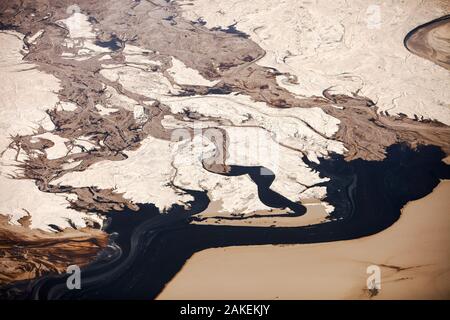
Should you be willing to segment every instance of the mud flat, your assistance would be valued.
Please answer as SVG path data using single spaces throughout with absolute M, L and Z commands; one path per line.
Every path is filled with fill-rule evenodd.
M 431 61 L 449 70 L 450 70 L 450 15 L 444 16 L 417 27 L 407 34 L 404 41 L 406 48 L 415 54 Z
M 443 180 L 429 195 L 422 199 L 410 202 L 403 208 L 401 217 L 392 227 L 377 234 L 359 239 L 332 243 L 283 246 L 251 246 L 210 249 L 195 254 L 158 297 L 158 299 L 369 299 L 450 299 L 450 236 L 448 232 L 450 225 L 450 205 L 447 199 L 450 189 L 450 180 Z M 365 269 L 370 265 L 379 265 L 382 275 L 381 288 L 377 295 L 371 297 L 366 287 L 367 274 Z
M 334 219 L 328 222 L 309 226 L 291 227 L 256 227 L 191 224 L 191 220 L 208 206 L 209 200 L 205 192 L 188 191 L 194 199 L 190 211 L 178 205 L 165 214 L 160 214 L 154 205 L 143 205 L 138 212 L 111 213 L 112 221 L 106 231 L 117 235 L 113 237 L 121 249 L 119 258 L 111 261 L 104 261 L 86 267 L 84 271 L 84 290 L 75 292 L 66 290 L 64 276 L 47 276 L 35 281 L 22 293 L 22 297 L 45 299 L 87 299 L 128 298 L 148 299 L 155 298 L 178 272 L 192 255 L 205 249 L 236 246 L 304 244 L 312 252 L 320 251 L 321 246 L 330 246 L 330 252 L 341 252 L 345 259 L 361 262 L 362 275 L 356 291 L 363 297 L 368 297 L 365 287 L 365 268 L 372 264 L 385 264 L 387 269 L 383 274 L 389 279 L 391 271 L 415 269 L 416 265 L 408 260 L 399 260 L 403 255 L 395 256 L 398 241 L 390 241 L 397 233 L 368 247 L 375 252 L 373 257 L 364 249 L 365 241 L 383 230 L 390 233 L 390 228 L 399 219 L 401 210 L 409 201 L 422 198 L 428 194 L 439 184 L 440 179 L 450 179 L 450 169 L 441 161 L 446 155 L 436 147 L 421 147 L 414 151 L 403 145 L 394 145 L 389 148 L 385 161 L 345 161 L 342 156 L 322 161 L 319 168 L 321 172 L 334 171 L 333 182 L 328 188 L 327 199 L 335 208 L 333 212 Z M 217 280 L 214 294 L 219 295 L 223 287 L 231 284 L 220 284 L 221 274 L 216 272 Z M 314 255 L 317 268 L 321 268 L 320 259 L 329 259 L 325 253 Z M 447 237 L 441 228 L 428 233 L 433 237 Z M 417 232 L 414 230 L 403 235 L 417 241 Z M 279 272 L 283 273 L 286 265 L 295 265 L 287 258 Z M 435 259 L 445 259 L 448 255 L 436 252 Z M 389 257 L 374 255 L 389 252 L 391 246 L 393 251 Z M 425 219 L 422 212 L 423 226 L 434 219 Z M 444 201 L 443 213 L 449 207 Z M 284 247 L 270 246 L 275 251 Z M 177 293 L 186 290 L 177 286 Z M 357 256 L 361 251 L 369 256 Z M 337 279 L 331 273 L 329 280 Z M 441 220 L 436 226 L 444 227 Z M 272 256 L 268 255 L 266 260 L 273 260 Z M 298 269 L 303 265 L 297 260 Z M 339 240 L 358 239 L 348 242 Z M 304 246 L 292 247 L 299 250 Z M 380 253 L 381 242 L 384 250 Z M 345 244 L 350 243 L 349 250 Z M 201 284 L 202 278 L 196 280 Z
M 1 215 L 0 217 L 0 297 L 5 298 L 3 294 L 8 295 L 1 286 L 11 283 L 37 278 L 44 275 L 50 274 L 65 273 L 67 266 L 75 264 L 83 266 L 92 261 L 101 250 L 107 246 L 108 242 L 108 235 L 102 231 L 89 228 L 83 228 L 76 230 L 68 228 L 59 233 L 47 232 L 41 230 L 29 228 L 30 221 L 30 216 L 20 219 L 21 225 L 10 225 L 7 218 Z
M 413 0 L 401 3 L 385 0 L 369 3 L 365 0 L 348 1 L 340 0 L 331 2 L 323 1 L 304 3 L 289 1 L 274 2 L 266 0 L 247 2 L 235 0 L 225 2 L 218 0 L 198 0 L 182 7 L 183 16 L 189 20 L 204 19 L 208 28 L 232 26 L 245 33 L 267 53 L 257 61 L 258 65 L 275 68 L 281 72 L 291 74 L 291 79 L 282 74 L 276 77 L 282 87 L 302 97 L 321 96 L 324 89 L 329 88 L 335 93 L 349 95 L 356 93 L 369 98 L 376 103 L 379 112 L 395 115 L 404 114 L 413 119 L 416 115 L 419 119 L 433 119 L 450 125 L 450 112 L 448 106 L 449 94 L 444 92 L 448 86 L 448 71 L 408 51 L 403 44 L 405 36 L 418 26 L 449 14 L 450 8 L 448 1 L 442 0 L 425 1 Z M 448 57 L 448 26 L 442 21 L 428 26 L 417 34 L 417 45 L 427 49 L 428 57 L 432 48 L 439 49 L 433 61 Z
M 425 196 L 450 173 L 440 160 L 450 153 L 448 71 L 406 50 L 402 43 L 406 32 L 448 10 L 443 1 L 401 3 L 392 11 L 389 1 L 381 1 L 382 30 L 361 23 L 360 13 L 366 9 L 367 1 L 335 1 L 334 7 L 319 1 L 315 6 L 288 1 L 275 5 L 267 0 L 214 2 L 200 0 L 191 5 L 184 1 L 121 1 L 62 0 L 50 7 L 43 1 L 0 1 L 0 23 L 1 31 L 0 71 L 10 80 L 3 89 L 8 98 L 1 102 L 2 120 L 0 181 L 6 190 L 0 198 L 0 213 L 8 217 L 1 239 L 10 262 L 25 263 L 33 250 L 14 251 L 23 236 L 19 231 L 30 227 L 30 235 L 63 238 L 67 231 L 101 236 L 97 244 L 105 245 L 103 230 L 111 234 L 110 259 L 98 260 L 84 268 L 83 292 L 65 292 L 64 275 L 44 275 L 38 263 L 28 264 L 30 277 L 43 276 L 33 281 L 13 284 L 14 289 L 25 288 L 21 295 L 30 298 L 155 298 L 192 254 L 205 249 L 241 245 L 294 244 L 348 240 L 368 236 L 388 228 L 399 218 L 401 208 L 408 202 Z M 14 279 L 15 268 L 12 263 L 2 270 L 5 279 Z M 267 156 L 272 146 L 279 149 L 279 162 Z M 254 151 L 256 137 L 263 138 L 262 155 Z M 195 133 L 199 130 L 220 133 L 210 139 Z M 49 261 L 45 265 L 53 274 L 63 269 Z M 266 178 L 255 173 L 263 168 L 275 174 Z M 186 140 L 171 139 L 181 130 L 188 136 Z M 86 235 L 91 254 L 98 249 Z M 316 203 L 320 210 L 306 210 Z M 210 164 L 208 159 L 221 160 Z

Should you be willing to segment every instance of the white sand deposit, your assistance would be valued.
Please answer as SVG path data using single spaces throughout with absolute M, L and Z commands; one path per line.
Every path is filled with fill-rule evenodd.
M 45 133 L 33 136 L 31 140 L 32 142 L 39 141 L 39 139 L 46 139 L 52 141 L 54 145 L 52 147 L 45 149 L 46 155 L 47 155 L 47 159 L 51 159 L 49 160 L 60 158 L 68 154 L 68 150 L 65 143 L 69 141 L 69 140 L 48 132 Z
M 215 85 L 218 81 L 210 81 L 201 76 L 198 71 L 188 67 L 181 61 L 177 59 L 172 57 L 172 67 L 167 70 L 170 75 L 171 75 L 176 83 L 184 85 L 194 85 L 207 86 L 211 86 Z
M 304 153 L 311 161 L 318 162 L 318 157 L 326 156 L 331 152 L 342 154 L 345 150 L 342 143 L 334 140 L 325 138 L 333 135 L 338 129 L 339 120 L 324 113 L 322 109 L 318 108 L 302 109 L 303 108 L 279 109 L 269 108 L 265 103 L 252 101 L 250 97 L 243 95 L 215 95 L 174 98 L 162 98 L 163 102 L 169 106 L 174 113 L 180 113 L 186 110 L 194 111 L 204 115 L 229 120 L 233 125 L 240 127 L 253 126 L 261 127 L 272 133 L 276 141 Z
M 3 80 L 0 89 L 0 130 L 0 149 L 2 153 L 0 167 L 0 214 L 9 216 L 11 223 L 16 223 L 17 219 L 29 214 L 31 215 L 31 228 L 38 228 L 44 230 L 51 230 L 48 224 L 54 224 L 63 228 L 69 226 L 67 219 L 71 219 L 77 226 L 85 226 L 84 218 L 92 218 L 88 215 L 68 208 L 68 203 L 65 199 L 66 195 L 58 195 L 40 192 L 32 180 L 22 180 L 12 179 L 11 176 L 16 176 L 15 150 L 5 150 L 11 142 L 10 136 L 33 134 L 41 126 L 47 130 L 51 130 L 55 127 L 45 111 L 54 107 L 58 102 L 58 97 L 56 93 L 59 89 L 59 81 L 54 77 L 37 70 L 33 64 L 25 63 L 22 59 L 23 35 L 16 32 L 0 32 L 0 73 Z M 68 152 L 64 144 L 65 140 L 50 133 L 34 136 L 34 139 L 44 138 L 52 141 L 55 145 L 45 150 L 49 159 L 58 158 Z
M 163 76 L 160 72 L 150 72 L 131 66 L 115 66 L 111 68 L 106 67 L 100 71 L 101 75 L 111 81 L 117 81 L 126 89 L 132 92 L 140 94 L 148 97 L 157 99 L 161 96 L 178 93 L 178 90 L 172 86 L 168 79 Z
M 357 0 L 349 2 L 342 0 L 333 1 L 321 0 L 310 2 L 284 0 L 278 1 L 258 0 L 252 1 L 232 0 L 228 1 L 212 0 L 198 0 L 187 6 L 183 6 L 183 15 L 190 20 L 204 19 L 207 27 L 226 26 L 237 23 L 236 28 L 250 35 L 251 39 L 260 45 L 267 53 L 258 63 L 264 66 L 274 67 L 283 72 L 288 72 L 298 77 L 299 85 L 283 85 L 296 94 L 307 96 L 321 96 L 323 90 L 332 87 L 335 92 L 349 93 L 356 92 L 373 100 L 381 111 L 387 111 L 392 115 L 403 113 L 412 118 L 416 115 L 420 118 L 434 119 L 446 124 L 450 124 L 449 92 L 450 80 L 448 71 L 427 60 L 410 53 L 403 45 L 403 39 L 409 31 L 419 25 L 449 13 L 444 0 L 440 6 L 434 1 L 411 0 L 402 2 L 391 0 Z M 278 82 L 283 83 L 281 76 Z
M 116 188 L 117 192 L 124 193 L 124 197 L 136 203 L 153 203 L 162 211 L 169 209 L 174 204 L 185 204 L 193 198 L 185 192 L 170 185 L 171 180 L 177 186 L 186 189 L 207 191 L 212 201 L 220 201 L 221 205 L 215 213 L 247 214 L 260 210 L 272 209 L 261 203 L 258 197 L 256 184 L 247 176 L 228 177 L 208 172 L 202 167 L 201 160 L 209 157 L 215 146 L 207 139 L 197 135 L 192 142 L 187 140 L 175 143 L 149 137 L 144 140 L 141 147 L 135 151 L 126 151 L 128 158 L 122 161 L 104 161 L 94 164 L 84 171 L 80 172 L 70 172 L 54 182 L 79 187 L 96 185 L 101 188 Z M 296 154 L 288 149 L 283 154 L 279 178 L 273 184 L 273 190 L 279 192 L 293 201 L 298 201 L 302 198 L 302 194 L 310 185 L 327 180 L 319 177 L 317 172 L 311 171 Z M 234 131 L 230 127 L 231 150 L 246 132 L 253 138 L 255 128 L 242 132 Z M 230 160 L 245 165 L 250 165 L 253 159 L 245 157 L 246 153 L 235 153 L 238 159 Z M 314 221 L 323 221 L 327 215 L 324 211 L 319 212 L 315 211 Z M 314 195 L 320 198 L 324 196 L 324 190 L 316 189 L 308 193 L 308 198 Z M 296 179 L 303 181 L 300 184 Z M 260 159 L 259 164 L 263 164 Z M 270 163 L 265 164 L 270 167 Z
M 96 35 L 90 22 L 85 14 L 80 12 L 74 12 L 72 15 L 65 19 L 56 22 L 58 24 L 68 30 L 68 36 L 65 43 L 68 49 L 77 48 L 78 50 L 76 56 L 67 56 L 67 58 L 72 58 L 78 60 L 84 60 L 101 53 L 106 53 L 110 52 L 110 49 L 95 44 L 95 39 Z

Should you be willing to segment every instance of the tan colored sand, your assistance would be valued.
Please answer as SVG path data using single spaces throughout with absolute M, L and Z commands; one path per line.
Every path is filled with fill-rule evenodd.
M 450 156 L 448 156 L 444 159 L 443 160 L 446 164 L 450 165 Z
M 430 194 L 424 198 L 410 203 L 403 209 L 402 215 L 398 222 L 383 232 L 361 239 L 321 244 L 282 246 L 255 246 L 209 249 L 196 254 L 191 258 L 182 270 L 158 297 L 160 299 L 329 299 L 364 299 L 370 297 L 366 288 L 366 268 L 370 265 L 375 264 L 381 267 L 381 291 L 372 299 L 450 299 L 450 215 L 450 202 L 447 197 L 450 192 L 450 180 L 445 180 Z

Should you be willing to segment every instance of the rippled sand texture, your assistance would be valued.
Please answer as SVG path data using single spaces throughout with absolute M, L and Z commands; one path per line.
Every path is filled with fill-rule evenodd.
M 64 273 L 69 265 L 73 265 L 84 266 L 93 259 L 99 251 L 107 245 L 108 241 L 108 235 L 98 230 L 87 228 L 81 228 L 78 230 L 68 228 L 57 234 L 36 229 L 29 229 L 29 216 L 25 217 L 20 220 L 21 225 L 17 225 L 11 226 L 5 217 L 0 214 L 0 233 L 1 237 L 0 242 L 0 284 L 11 283 L 9 282 L 31 279 L 51 273 Z
M 209 249 L 195 254 L 180 272 L 158 297 L 158 299 L 369 299 L 450 299 L 450 251 L 448 250 L 450 221 L 450 205 L 447 199 L 450 189 L 450 181 L 445 180 L 431 194 L 424 198 L 410 203 L 403 209 L 401 218 L 395 225 L 375 235 L 360 239 L 323 244 L 280 246 L 255 246 Z M 381 269 L 381 289 L 374 297 L 366 288 L 366 268 L 370 265 L 378 265 Z
M 8 148 L 19 135 L 34 135 L 30 148 L 40 149 L 50 159 L 62 157 L 67 151 L 61 137 L 49 133 L 54 127 L 46 111 L 58 101 L 56 91 L 60 89 L 58 79 L 52 76 L 36 70 L 36 66 L 22 61 L 21 49 L 23 44 L 21 34 L 16 32 L 1 32 L 0 37 L 0 68 L 3 81 L 0 91 L 2 98 L 0 104 L 0 126 L 2 130 L 0 141 L 2 153 L 0 183 L 1 187 L 0 198 L 0 276 L 0 284 L 32 278 L 51 272 L 62 272 L 69 264 L 78 263 L 83 266 L 94 257 L 99 250 L 107 245 L 107 235 L 99 230 L 85 228 L 88 221 L 95 223 L 96 218 L 82 212 L 68 208 L 67 195 L 41 192 L 31 180 L 16 178 L 21 176 L 20 164 L 26 159 L 25 152 Z M 79 225 L 80 230 L 72 230 L 70 225 Z M 65 229 L 56 235 L 53 231 Z
M 13 1 L 0 2 L 0 73 L 6 84 L 1 88 L 0 115 L 1 172 L 0 213 L 8 218 L 0 237 L 3 257 L 15 257 L 7 268 L 0 269 L 4 281 L 16 279 L 14 268 L 27 260 L 29 271 L 20 280 L 42 274 L 38 266 L 39 256 L 14 249 L 26 228 L 40 241 L 52 236 L 63 240 L 65 234 L 73 231 L 86 249 L 77 261 L 85 265 L 105 244 L 106 234 L 101 231 L 107 213 L 128 209 L 138 211 L 140 204 L 154 204 L 163 215 L 176 205 L 188 208 L 193 199 L 188 190 L 205 191 L 211 202 L 210 208 L 196 217 L 199 224 L 226 224 L 292 226 L 315 224 L 334 219 L 334 207 L 327 202 L 327 185 L 333 178 L 315 170 L 313 165 L 334 154 L 343 155 L 347 161 L 358 159 L 378 161 L 384 160 L 386 148 L 397 143 L 435 145 L 450 153 L 449 71 L 407 51 L 403 45 L 404 35 L 417 26 L 446 13 L 445 1 L 380 2 L 381 20 L 373 22 L 373 10 L 366 12 L 367 1 L 356 1 L 350 5 L 343 1 L 299 5 L 297 1 L 184 1 L 62 0 L 57 3 L 43 0 Z M 269 189 L 297 205 L 304 204 L 307 209 L 305 216 L 293 217 L 290 208 L 269 206 L 259 198 L 259 190 L 248 175 L 226 176 L 232 166 L 263 167 L 277 174 Z M 49 259 L 47 270 L 59 272 L 66 259 Z M 215 137 L 200 137 L 198 131 L 215 132 Z M 179 142 L 180 131 L 191 139 Z M 256 136 L 261 149 L 254 153 Z M 65 243 L 67 251 L 78 249 Z M 275 149 L 277 157 L 268 156 Z
M 450 70 L 450 16 L 443 17 L 416 28 L 408 34 L 405 40 L 405 46 L 412 52 L 417 55 L 427 59 L 449 70 Z
M 321 96 L 323 91 L 329 87 L 331 92 L 350 95 L 354 93 L 370 98 L 378 106 L 378 111 L 392 115 L 404 114 L 412 118 L 433 119 L 450 125 L 450 115 L 447 108 L 450 94 L 446 88 L 449 84 L 448 71 L 405 50 L 403 41 L 406 35 L 417 26 L 449 14 L 450 10 L 448 1 L 427 1 L 413 0 L 401 3 L 393 0 L 386 0 L 371 2 L 365 0 L 345 1 L 318 1 L 297 3 L 287 0 L 274 2 L 265 0 L 243 1 L 198 0 L 184 2 L 183 15 L 192 20 L 202 17 L 208 27 L 225 26 L 235 24 L 236 28 L 248 34 L 250 38 L 266 51 L 266 55 L 257 62 L 261 65 L 270 66 L 291 74 L 298 80 L 298 84 L 292 84 L 283 76 L 278 76 L 277 80 L 287 89 L 301 96 Z M 448 34 L 442 23 L 440 28 L 431 32 L 432 42 L 443 50 L 448 50 Z

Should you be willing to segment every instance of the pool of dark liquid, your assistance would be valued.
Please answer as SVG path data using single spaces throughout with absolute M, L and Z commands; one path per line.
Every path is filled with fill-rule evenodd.
M 177 205 L 165 214 L 160 214 L 154 205 L 142 205 L 138 212 L 127 211 L 111 213 L 107 231 L 114 234 L 115 249 L 112 254 L 104 253 L 104 257 L 82 270 L 81 290 L 68 290 L 65 284 L 67 276 L 50 276 L 29 282 L 21 292 L 21 297 L 35 299 L 154 299 L 195 252 L 210 248 L 245 245 L 317 243 L 353 239 L 377 233 L 389 227 L 399 218 L 401 209 L 407 202 L 424 197 L 436 187 L 441 179 L 450 179 L 450 167 L 441 161 L 446 156 L 439 148 L 432 146 L 422 146 L 414 150 L 402 144 L 390 146 L 383 161 L 371 161 L 361 160 L 345 161 L 342 156 L 336 155 L 328 159 L 322 159 L 320 164 L 307 163 L 323 175 L 332 178 L 325 185 L 327 189 L 327 201 L 336 208 L 328 222 L 311 226 L 293 227 L 253 227 L 191 224 L 191 220 L 208 206 L 209 200 L 205 192 L 189 191 L 195 199 L 189 211 Z M 233 166 L 230 175 L 248 174 L 258 187 L 258 193 L 262 202 L 274 207 L 291 206 L 292 214 L 303 214 L 302 205 L 295 206 L 286 198 L 270 189 L 272 176 L 260 176 L 261 167 L 243 167 Z M 423 212 L 423 219 L 433 219 L 433 212 Z
M 249 38 L 249 35 L 244 32 L 241 31 L 236 28 L 237 22 L 235 23 L 230 25 L 225 28 L 219 27 L 221 26 L 211 28 L 211 30 L 215 31 L 219 31 L 234 35 L 239 37 L 246 38 L 246 39 Z
M 119 50 L 122 46 L 122 42 L 116 35 L 112 35 L 109 41 L 101 41 L 99 40 L 95 41 L 95 44 L 99 46 L 104 48 L 108 48 L 113 51 L 115 51 Z

